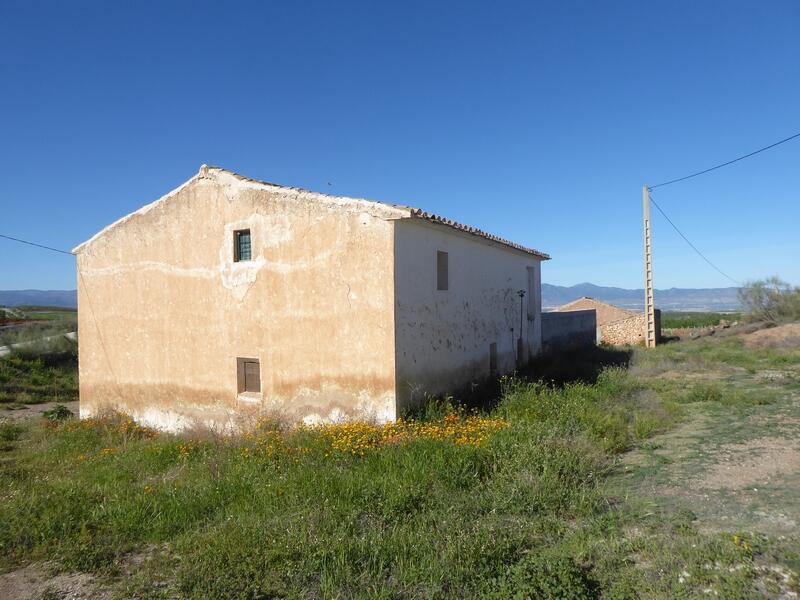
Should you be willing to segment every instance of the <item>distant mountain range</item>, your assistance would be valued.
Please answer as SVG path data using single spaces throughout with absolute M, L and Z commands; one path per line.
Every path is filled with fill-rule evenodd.
M 673 288 L 655 291 L 656 306 L 666 311 L 727 311 L 736 310 L 740 307 L 737 297 L 737 287 L 696 289 Z M 567 287 L 543 283 L 542 288 L 542 302 L 545 310 L 552 309 L 582 297 L 587 296 L 626 308 L 642 310 L 644 293 L 642 289 L 635 290 L 613 287 L 598 286 L 590 283 L 583 283 Z M 73 308 L 77 306 L 76 290 L 11 290 L 0 292 L 0 305 L 10 306 L 31 305 L 68 307 Z
M 726 288 L 707 288 L 697 289 L 683 288 L 655 289 L 655 306 L 665 311 L 734 311 L 740 309 L 737 293 L 739 288 L 730 287 Z M 589 283 L 583 283 L 568 287 L 553 285 L 542 283 L 542 303 L 545 310 L 552 309 L 582 297 L 586 296 L 625 308 L 643 310 L 644 302 L 644 290 L 599 286 Z
M 77 295 L 76 290 L 0 290 L 0 306 L 18 306 L 22 305 L 45 306 L 50 306 L 70 308 L 77 308 Z

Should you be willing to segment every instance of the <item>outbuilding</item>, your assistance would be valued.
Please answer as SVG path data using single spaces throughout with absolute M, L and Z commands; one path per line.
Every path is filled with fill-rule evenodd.
M 557 308 L 556 312 L 568 312 L 594 310 L 596 314 L 597 342 L 612 345 L 631 345 L 644 344 L 646 322 L 644 313 L 629 310 L 589 297 L 583 297 Z M 660 340 L 660 321 L 661 313 L 660 309 L 655 309 L 655 319 L 656 339 Z

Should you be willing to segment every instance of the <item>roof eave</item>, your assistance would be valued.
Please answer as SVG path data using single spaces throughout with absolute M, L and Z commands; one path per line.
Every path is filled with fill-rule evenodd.
M 298 188 L 293 188 L 250 178 L 220 167 L 210 167 L 203 164 L 198 173 L 176 188 L 158 199 L 129 214 L 124 216 L 105 227 L 89 239 L 73 248 L 72 252 L 77 255 L 111 230 L 132 218 L 150 211 L 154 207 L 179 192 L 197 179 L 216 178 L 217 174 L 224 174 L 255 186 L 299 193 L 329 199 L 343 203 L 353 203 L 384 218 L 393 219 L 413 218 L 440 225 L 487 240 L 510 249 L 530 255 L 541 261 L 552 259 L 548 254 L 518 244 L 476 228 L 413 207 L 379 202 L 370 200 L 331 195 Z
M 510 249 L 531 255 L 542 261 L 551 260 L 550 255 L 539 251 L 513 242 L 471 226 L 466 225 L 416 208 L 410 208 L 410 213 L 412 218 L 419 219 L 431 223 L 445 226 L 495 243 Z

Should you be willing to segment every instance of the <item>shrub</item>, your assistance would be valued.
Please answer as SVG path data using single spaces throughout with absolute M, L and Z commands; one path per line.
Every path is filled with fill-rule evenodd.
M 583 570 L 570 559 L 563 557 L 552 557 L 536 555 L 529 555 L 510 567 L 505 576 L 496 581 L 494 588 L 485 597 L 494 599 L 533 600 L 582 600 L 596 597 L 594 586 Z
M 800 288 L 794 287 L 775 276 L 769 278 L 748 283 L 739 290 L 738 296 L 750 319 L 770 323 L 775 323 L 800 319 Z
M 49 410 L 43 412 L 43 417 L 50 421 L 61 421 L 65 420 L 74 416 L 74 413 L 70 410 L 63 404 L 58 404 L 53 408 Z

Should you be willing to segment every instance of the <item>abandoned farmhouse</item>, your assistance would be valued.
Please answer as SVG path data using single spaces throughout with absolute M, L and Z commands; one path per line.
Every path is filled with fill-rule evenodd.
M 447 392 L 490 376 L 510 371 L 542 349 L 541 264 L 549 256 L 415 208 L 316 193 L 253 180 L 223 169 L 203 166 L 196 175 L 166 196 L 115 222 L 76 248 L 80 340 L 80 413 L 84 417 L 112 407 L 160 429 L 179 430 L 198 424 L 225 428 L 243 415 L 273 412 L 291 419 L 313 422 L 351 417 L 392 420 L 430 394 Z

